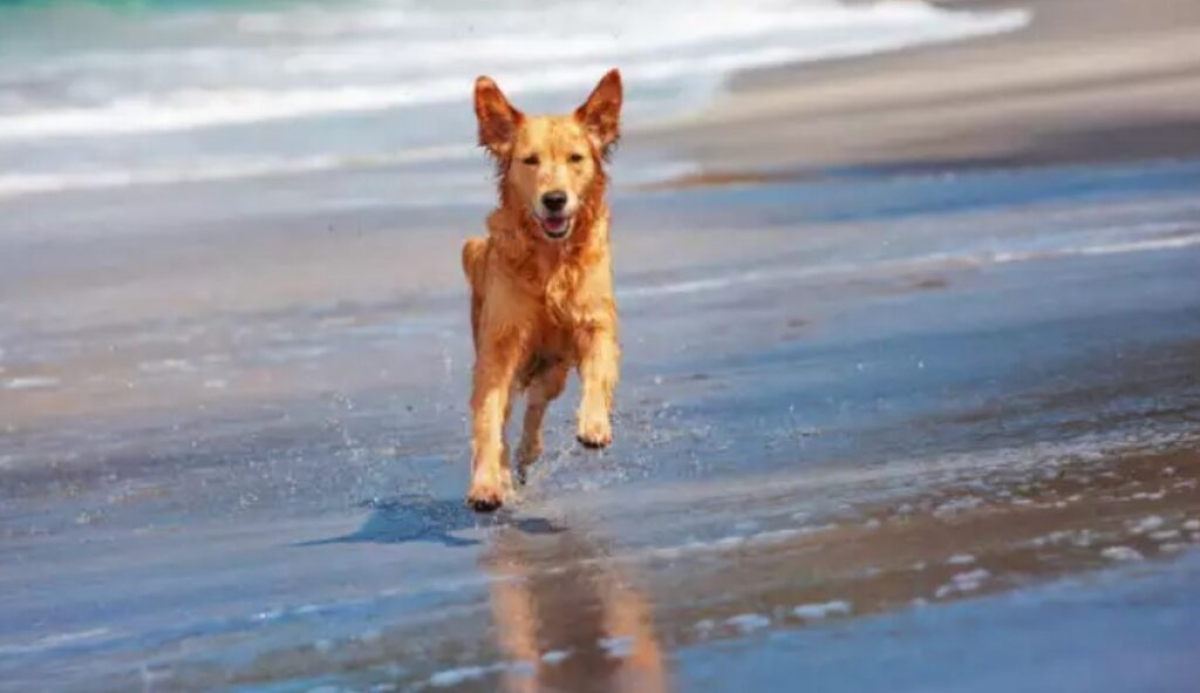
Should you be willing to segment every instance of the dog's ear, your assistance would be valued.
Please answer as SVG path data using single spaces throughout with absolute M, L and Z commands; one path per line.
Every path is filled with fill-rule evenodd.
M 598 149 L 606 156 L 620 137 L 619 125 L 623 94 L 621 76 L 617 69 L 612 69 L 604 76 L 583 105 L 576 109 L 575 116 L 587 129 L 595 141 Z
M 509 155 L 516 133 L 516 129 L 523 115 L 510 104 L 495 82 L 487 76 L 481 76 L 475 81 L 474 106 L 478 121 L 479 144 L 499 159 Z

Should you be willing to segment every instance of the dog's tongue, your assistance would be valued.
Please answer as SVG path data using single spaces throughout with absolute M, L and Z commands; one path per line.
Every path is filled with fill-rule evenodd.
M 566 222 L 566 218 L 555 218 L 551 217 L 544 220 L 544 224 L 548 231 L 556 232 L 562 229 Z

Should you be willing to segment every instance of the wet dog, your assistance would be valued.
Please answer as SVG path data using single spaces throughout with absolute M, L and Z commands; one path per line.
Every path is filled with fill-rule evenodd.
M 499 204 L 487 219 L 488 237 L 468 239 L 461 257 L 471 290 L 471 319 L 476 357 L 473 375 L 472 414 L 472 471 L 467 503 L 480 513 L 499 509 L 513 485 L 504 431 L 514 396 L 524 393 L 527 401 L 522 434 L 516 453 L 519 477 L 542 454 L 542 423 L 548 404 L 561 394 L 571 369 L 577 369 L 583 386 L 577 417 L 577 439 L 585 446 L 602 449 L 612 441 L 610 414 L 619 370 L 618 321 L 613 292 L 605 164 L 618 139 L 623 92 L 619 71 L 609 71 L 581 107 L 564 115 L 526 115 L 512 106 L 493 80 L 482 76 L 476 82 L 474 100 L 480 142 L 496 163 Z

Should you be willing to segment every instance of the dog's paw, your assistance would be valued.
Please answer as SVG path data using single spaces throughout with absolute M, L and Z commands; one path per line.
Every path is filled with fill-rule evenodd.
M 488 513 L 496 511 L 503 505 L 506 493 L 505 487 L 502 483 L 477 481 L 472 483 L 467 495 L 466 504 L 475 511 L 481 513 Z
M 523 472 L 524 468 L 530 466 L 539 459 L 543 452 L 543 444 L 540 436 L 533 438 L 522 438 L 517 451 L 516 458 L 518 469 L 521 475 L 520 482 L 524 484 L 524 476 Z
M 611 425 L 608 417 L 599 417 L 589 420 L 581 420 L 577 432 L 577 440 L 586 447 L 594 449 L 601 449 L 610 445 L 613 438 Z

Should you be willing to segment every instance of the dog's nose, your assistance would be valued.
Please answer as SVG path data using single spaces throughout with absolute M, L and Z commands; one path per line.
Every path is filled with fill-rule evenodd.
M 556 190 L 544 193 L 541 199 L 542 204 L 549 212 L 556 213 L 561 212 L 565 207 L 568 201 L 568 197 L 565 192 Z

